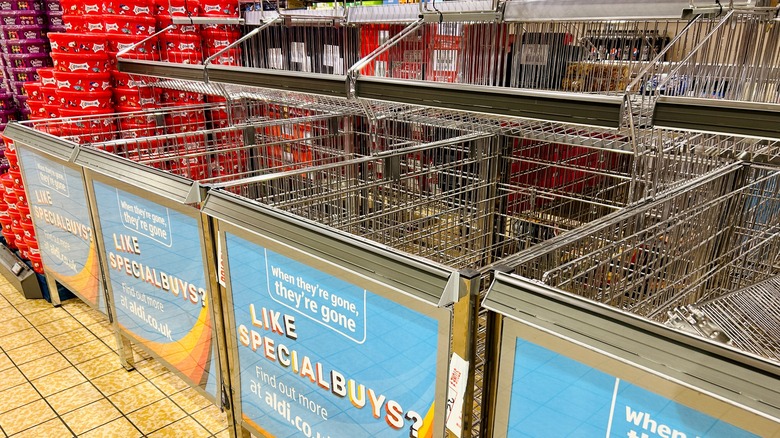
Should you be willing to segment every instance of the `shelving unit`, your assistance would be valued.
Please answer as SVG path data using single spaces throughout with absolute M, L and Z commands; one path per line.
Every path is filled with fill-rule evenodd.
M 14 140 L 84 168 L 89 181 L 117 180 L 144 193 L 159 184 L 159 196 L 201 221 L 202 252 L 222 262 L 222 248 L 269 248 L 324 275 L 336 272 L 339 280 L 377 287 L 384 295 L 440 321 L 435 376 L 441 379 L 453 351 L 469 361 L 462 436 L 502 435 L 495 421 L 507 373 L 498 359 L 522 336 L 523 310 L 510 308 L 521 296 L 537 305 L 554 295 L 552 307 L 589 307 L 583 314 L 619 320 L 658 337 L 705 351 L 719 365 L 778 380 L 780 367 L 769 346 L 746 353 L 658 329 L 687 307 L 707 303 L 780 275 L 777 253 L 780 158 L 780 67 L 778 9 L 753 3 L 690 8 L 689 1 L 631 2 L 604 0 L 572 6 L 568 1 L 508 1 L 449 2 L 307 11 L 249 10 L 241 18 L 212 22 L 243 26 L 244 35 L 196 65 L 118 55 L 117 70 L 148 81 L 145 88 L 209 95 L 208 103 L 191 106 L 167 106 L 93 119 L 118 126 L 139 116 L 154 120 L 153 135 L 142 129 L 102 142 L 61 133 L 73 120 L 40 121 L 26 126 L 12 125 L 7 134 Z M 246 285 L 228 274 L 239 265 L 208 273 L 215 279 L 227 272 L 229 281 L 211 285 L 226 322 L 219 333 L 235 342 L 233 291 Z M 223 367 L 238 410 L 235 425 L 259 431 L 254 418 L 240 417 L 248 371 Z M 761 413 L 762 423 L 736 420 L 743 429 L 780 423 L 772 402 L 746 403 L 740 395 L 728 408 Z M 723 394 L 686 373 L 684 387 L 721 402 L 738 381 L 729 379 Z M 443 434 L 442 381 L 436 381 L 435 427 Z M 221 352 L 221 363 L 240 363 L 241 349 Z M 128 171 L 128 177 L 105 175 L 114 164 Z M 608 352 L 596 334 L 593 355 Z M 648 369 L 626 355 L 620 365 Z M 237 52 L 227 65 L 220 65 L 219 55 Z M 186 24 L 203 25 L 210 19 L 197 18 Z M 777 392 L 769 389 L 766 400 L 778 400 Z M 694 407 L 709 406 L 698 398 Z

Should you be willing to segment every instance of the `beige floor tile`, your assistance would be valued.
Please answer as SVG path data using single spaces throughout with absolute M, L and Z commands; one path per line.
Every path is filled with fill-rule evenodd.
M 193 388 L 188 388 L 169 397 L 174 401 L 174 402 L 188 413 L 193 413 L 201 410 L 211 405 L 213 403 Z
M 78 437 L 80 438 L 134 438 L 139 437 L 142 435 L 125 417 L 121 417 L 113 421 L 83 434 Z
M 189 385 L 183 380 L 171 372 L 168 372 L 151 379 L 152 383 L 167 395 L 172 395 L 189 387 Z
M 46 339 L 41 341 L 35 342 L 22 347 L 11 350 L 6 352 L 11 359 L 15 362 L 17 366 L 52 354 L 56 352 L 56 350 Z
M 111 395 L 130 387 L 138 384 L 146 380 L 141 374 L 136 371 L 127 371 L 123 369 L 118 370 L 92 380 L 95 386 L 105 395 Z
M 74 410 L 99 400 L 104 397 L 90 382 L 85 382 L 47 397 L 47 401 L 58 414 L 63 415 Z
M 55 414 L 47 404 L 41 399 L 10 411 L 0 414 L 0 425 L 7 434 L 11 435 L 47 421 L 55 417 Z
M 114 371 L 122 369 L 118 355 L 114 353 L 110 353 L 76 365 L 76 366 L 88 379 L 94 379 Z
M 4 336 L 32 328 L 32 325 L 23 317 L 19 316 L 19 317 L 8 319 L 3 322 L 0 326 L 0 336 Z
M 91 309 L 77 314 L 73 317 L 86 326 L 90 326 L 97 323 L 108 323 L 108 317 L 105 315 L 95 310 Z
M 20 365 L 19 368 L 25 375 L 28 379 L 33 380 L 63 369 L 72 365 L 59 353 L 55 353 Z
M 146 359 L 144 360 L 138 361 L 135 365 L 136 370 L 146 377 L 147 379 L 151 379 L 160 375 L 167 373 L 168 369 L 164 365 L 157 361 L 153 359 Z
M 65 422 L 76 434 L 80 434 L 110 422 L 121 416 L 118 410 L 106 399 L 102 399 L 97 401 L 69 413 L 61 416 Z
M 112 335 L 99 338 L 113 351 L 117 351 L 117 342 L 116 335 L 112 334 Z
M 15 333 L 4 336 L 0 339 L 0 346 L 7 351 L 22 347 L 45 339 L 43 337 L 35 328 L 29 328 L 29 329 L 20 331 Z
M 214 435 L 215 438 L 228 438 L 230 437 L 230 433 L 229 429 L 226 428 L 220 432 L 215 434 Z
M 0 352 L 0 371 L 2 371 L 13 366 L 15 366 L 14 365 L 5 353 Z
M 62 351 L 62 353 L 71 363 L 76 364 L 84 362 L 93 358 L 98 357 L 111 352 L 111 350 L 101 341 L 97 339 L 66 350 Z
M 11 306 L 11 303 L 2 295 L 0 295 L 0 309 L 3 309 L 7 307 Z
M 28 315 L 34 313 L 44 310 L 49 310 L 53 309 L 53 305 L 44 300 L 40 299 L 34 299 L 32 300 L 28 300 L 19 303 L 15 303 L 14 306 L 18 312 L 24 315 Z
M 70 318 L 63 318 L 58 320 L 38 326 L 37 327 L 41 334 L 47 337 L 51 337 L 70 332 L 79 328 L 83 327 L 76 319 Z
M 225 413 L 220 411 L 219 407 L 212 405 L 191 415 L 199 422 L 199 423 L 205 427 L 212 433 L 216 433 L 228 427 L 226 415 Z
M 11 387 L 3 391 L 0 391 L 0 414 L 17 408 L 37 400 L 41 398 L 39 393 L 35 389 L 29 382 L 25 382 L 25 383 Z
M 63 309 L 72 315 L 76 315 L 77 314 L 85 311 L 92 310 L 91 306 L 77 298 L 73 298 L 62 302 L 62 309 Z
M 13 367 L 0 372 L 0 390 L 4 390 L 21 384 L 27 382 L 27 380 L 21 371 L 17 368 Z
M 9 305 L 11 306 L 1 309 L 0 310 L 2 313 L 4 319 L 12 319 L 25 317 L 21 313 L 16 310 L 13 305 Z
M 15 289 L 11 285 L 11 289 L 0 292 L 11 304 L 16 305 L 21 304 L 28 301 L 19 291 Z
M 212 435 L 191 417 L 186 417 L 157 431 L 150 434 L 148 438 L 172 438 L 187 437 L 192 438 L 209 437 Z
M 48 338 L 49 340 L 54 346 L 60 350 L 63 350 L 75 347 L 90 341 L 97 339 L 94 335 L 85 328 L 80 328 L 69 332 Z
M 72 434 L 62 421 L 58 417 L 36 426 L 12 436 L 15 438 L 33 438 L 56 437 L 70 437 Z
M 101 338 L 114 335 L 114 331 L 113 330 L 110 323 L 104 322 L 100 322 L 100 323 L 89 325 L 86 328 L 96 336 L 96 337 Z
M 30 314 L 25 315 L 29 322 L 35 326 L 39 326 L 64 318 L 71 318 L 70 314 L 60 308 L 54 308 L 49 305 L 49 307 Z
M 124 413 L 129 413 L 149 405 L 165 397 L 165 395 L 155 387 L 149 381 L 145 381 L 141 383 L 112 395 L 108 398 Z
M 185 412 L 178 407 L 170 400 L 166 398 L 132 413 L 126 416 L 146 435 L 176 421 L 185 416 Z
M 86 381 L 86 378 L 74 367 L 69 367 L 44 376 L 32 381 L 32 383 L 44 397 L 57 393 L 66 389 L 71 388 Z

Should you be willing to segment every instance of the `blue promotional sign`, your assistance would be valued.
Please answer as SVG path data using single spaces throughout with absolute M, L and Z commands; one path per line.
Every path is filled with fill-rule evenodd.
M 732 425 L 695 410 L 535 344 L 518 338 L 516 347 L 507 436 L 514 437 L 592 437 L 603 436 L 619 438 L 744 438 L 757 436 Z
M 44 267 L 48 274 L 77 295 L 84 301 L 105 314 L 106 305 L 100 284 L 100 267 L 90 219 L 86 193 L 84 187 L 82 174 L 78 171 L 46 158 L 25 147 L 18 147 L 17 151 L 25 177 L 28 200 Z
M 266 436 L 284 437 L 293 436 L 316 437 L 432 437 L 433 405 L 435 395 L 439 322 L 435 319 L 316 269 L 226 232 L 226 249 L 236 328 L 240 374 L 242 420 Z
M 107 265 L 118 325 L 136 342 L 145 346 L 188 378 L 193 386 L 199 386 L 212 395 L 216 395 L 216 356 L 200 241 L 199 227 L 197 219 L 95 180 L 94 187 L 103 240 L 107 254 Z

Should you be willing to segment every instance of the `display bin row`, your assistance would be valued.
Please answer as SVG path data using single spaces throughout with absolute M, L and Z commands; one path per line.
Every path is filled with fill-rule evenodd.
M 694 13 L 681 20 L 667 14 L 673 2 L 658 7 L 658 15 L 649 14 L 640 4 L 631 19 L 584 18 L 560 20 L 517 14 L 528 4 L 509 1 L 504 12 L 492 10 L 490 2 L 478 2 L 472 7 L 463 2 L 452 2 L 438 10 L 423 7 L 420 13 L 398 18 L 380 8 L 359 19 L 367 8 L 347 8 L 343 15 L 336 11 L 289 11 L 271 14 L 255 26 L 247 26 L 242 37 L 219 52 L 171 59 L 161 55 L 119 58 L 120 70 L 190 80 L 202 73 L 205 81 L 236 85 L 256 83 L 259 87 L 332 94 L 368 100 L 375 99 L 449 109 L 460 109 L 554 121 L 621 128 L 628 135 L 639 135 L 636 130 L 658 126 L 746 135 L 732 113 L 713 101 L 738 101 L 740 110 L 749 112 L 750 127 L 764 137 L 777 138 L 772 127 L 780 98 L 775 85 L 778 79 L 777 32 L 773 24 L 776 9 L 754 5 L 729 5 L 720 14 Z M 321 82 L 320 87 L 301 88 L 300 76 L 291 73 L 306 73 L 308 78 Z M 722 47 L 721 41 L 735 41 L 734 49 Z M 179 31 L 168 28 L 163 34 L 174 34 Z M 237 71 L 224 65 L 246 67 Z M 724 123 L 701 122 L 725 119 Z M 496 98 L 483 100 L 485 94 Z
M 118 125 L 142 118 L 155 127 L 134 129 L 135 137 L 103 140 L 66 135 L 64 128 L 83 119 L 44 120 L 12 125 L 5 133 L 19 150 L 26 186 L 46 195 L 32 211 L 38 235 L 57 236 L 72 249 L 67 255 L 42 242 L 41 250 L 51 283 L 63 285 L 96 308 L 110 309 L 121 340 L 120 357 L 126 367 L 133 366 L 128 341 L 151 354 L 229 412 L 229 421 L 240 429 L 277 436 L 313 433 L 364 436 L 443 436 L 447 430 L 469 434 L 488 433 L 501 412 L 495 378 L 524 371 L 491 368 L 499 348 L 509 348 L 517 339 L 496 345 L 498 311 L 478 305 L 500 265 L 531 257 L 563 263 L 585 256 L 577 244 L 603 232 L 626 231 L 628 240 L 605 249 L 594 261 L 613 269 L 599 297 L 626 295 L 648 306 L 621 307 L 625 300 L 604 301 L 621 312 L 661 315 L 673 296 L 675 306 L 703 299 L 703 291 L 670 295 L 683 281 L 699 286 L 716 280 L 690 276 L 690 272 L 716 272 L 721 279 L 735 278 L 727 264 L 735 255 L 743 272 L 758 272 L 758 264 L 774 243 L 770 211 L 777 198 L 768 187 L 777 171 L 748 163 L 723 164 L 718 157 L 694 167 L 680 153 L 648 157 L 631 149 L 630 139 L 570 126 L 484 120 L 459 125 L 456 114 L 410 107 L 372 107 L 374 118 L 354 111 L 292 106 L 267 100 L 225 98 L 224 102 L 99 116 L 94 122 Z M 780 422 L 771 402 L 754 404 L 694 381 L 684 384 L 704 395 L 682 403 L 707 425 L 759 434 Z M 709 355 L 777 381 L 778 365 L 713 343 Z M 669 233 L 690 237 L 690 256 L 651 251 L 638 236 L 655 231 L 654 219 Z M 760 412 L 761 422 L 720 416 L 712 409 L 712 399 L 737 412 Z M 729 204 L 716 227 L 687 215 Z M 659 159 L 681 167 L 666 174 L 636 174 L 639 167 L 659 165 Z M 699 341 L 659 327 L 659 338 L 699 348 Z M 705 244 L 719 249 L 720 258 L 707 259 L 698 248 Z M 693 152 L 704 139 L 677 134 Z M 647 408 L 644 413 L 672 425 L 678 420 Z M 538 433 L 531 422 L 513 421 L 511 428 Z M 660 269 L 665 275 L 663 283 L 639 281 Z M 619 361 L 627 367 L 644 368 L 644 362 L 629 357 Z M 611 357 L 611 351 L 593 343 L 595 357 Z M 687 232 L 694 225 L 715 234 L 711 238 Z M 757 242 L 756 250 L 736 257 L 746 242 Z M 648 286 L 635 298 L 628 282 Z M 553 277 L 523 273 L 537 283 Z M 195 123 L 197 130 L 178 132 L 176 127 Z M 662 368 L 656 375 L 674 380 L 677 376 Z M 778 394 L 768 389 L 760 400 L 775 400 Z M 570 283 L 594 285 L 588 281 L 554 283 L 563 290 Z M 771 275 L 772 264 L 764 263 L 763 276 Z M 700 263 L 698 268 L 681 268 L 681 263 Z M 654 390 L 642 397 L 669 396 Z M 726 282 L 720 292 L 740 285 Z

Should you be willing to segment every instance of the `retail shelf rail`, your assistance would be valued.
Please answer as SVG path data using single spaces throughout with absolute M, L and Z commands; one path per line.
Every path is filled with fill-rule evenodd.
M 777 10 L 758 9 L 753 11 L 730 11 L 709 34 L 684 55 L 661 79 L 653 91 L 656 96 L 652 116 L 655 126 L 707 132 L 727 133 L 773 139 L 780 138 L 776 127 L 780 119 L 780 90 L 777 85 L 780 81 L 780 53 L 777 49 L 780 38 L 780 32 L 773 18 L 777 15 Z

